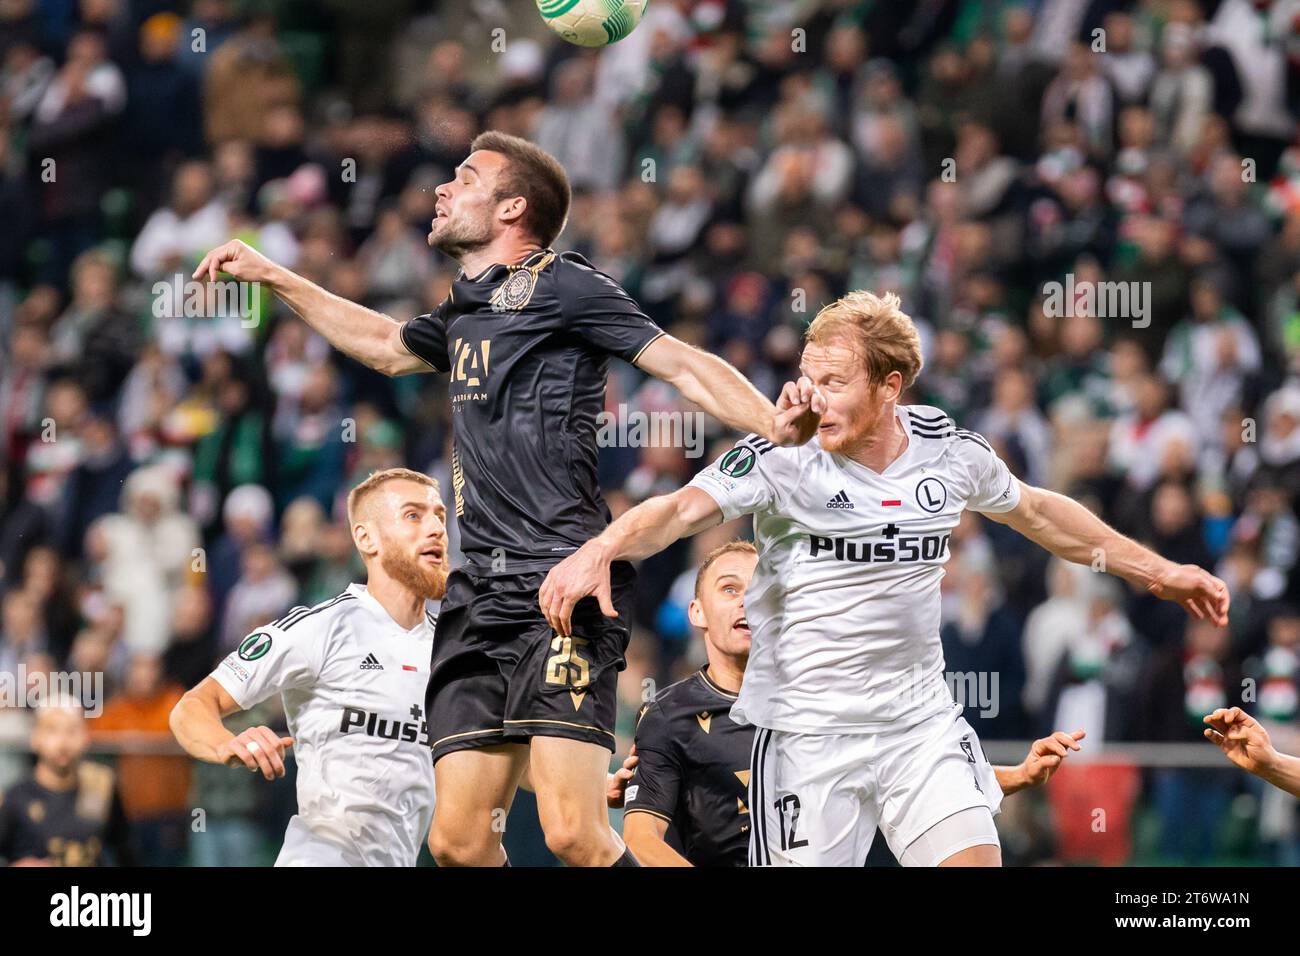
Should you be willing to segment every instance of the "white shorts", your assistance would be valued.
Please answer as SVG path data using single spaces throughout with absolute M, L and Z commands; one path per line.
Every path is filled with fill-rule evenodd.
M 274 865 L 278 867 L 415 867 L 420 848 L 396 839 L 349 840 L 335 829 L 319 826 L 314 830 L 300 815 L 296 814 L 289 821 L 282 846 Z M 422 809 L 420 820 L 426 834 L 428 829 L 428 809 Z
M 906 863 L 905 851 L 932 827 L 958 812 L 976 807 L 989 812 L 968 818 L 987 820 L 987 826 L 971 830 L 963 845 L 949 844 L 943 858 L 972 845 L 998 844 L 991 817 L 999 811 L 1002 794 L 994 773 L 973 730 L 955 707 L 913 726 L 860 734 L 807 734 L 757 729 L 751 761 L 750 799 L 751 817 L 750 866 L 863 866 L 878 825 L 895 856 Z

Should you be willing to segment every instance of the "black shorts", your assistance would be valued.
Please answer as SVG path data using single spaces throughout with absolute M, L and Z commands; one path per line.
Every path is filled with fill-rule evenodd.
M 521 743 L 534 736 L 554 736 L 592 742 L 614 751 L 618 672 L 625 668 L 624 654 L 629 640 L 634 572 L 630 565 L 620 561 L 612 566 L 612 596 L 619 618 L 604 617 L 594 596 L 578 602 L 572 618 L 572 639 L 555 635 L 541 612 L 537 596 L 547 572 L 487 578 L 459 568 L 451 573 L 437 621 L 426 706 L 434 762 L 449 752 L 509 742 Z

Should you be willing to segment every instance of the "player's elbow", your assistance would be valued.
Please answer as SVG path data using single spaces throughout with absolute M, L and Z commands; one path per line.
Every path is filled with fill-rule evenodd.
M 201 726 L 210 720 L 220 723 L 222 716 L 222 708 L 220 692 L 215 690 L 215 681 L 209 678 L 184 693 L 170 711 L 168 721 L 170 729 L 177 741 L 183 745 L 194 736 L 193 729 Z
M 194 691 L 189 691 L 180 698 L 170 711 L 168 721 L 170 730 L 177 741 L 183 745 L 186 738 L 184 731 L 188 709 L 192 704 L 191 696 Z
M 684 487 L 668 494 L 666 502 L 669 506 L 672 519 L 677 523 L 685 525 L 690 523 L 696 512 L 698 510 L 692 498 L 688 493 L 688 488 Z
M 1051 493 L 1043 489 L 1021 482 L 1020 487 L 1020 498 L 1015 508 L 1005 513 L 1005 517 L 990 515 L 994 519 L 1010 525 L 1020 533 L 1033 536 L 1042 532 L 1045 520 L 1044 508 L 1045 496 Z
M 1030 520 L 1036 520 L 1042 517 L 1043 496 L 1045 492 L 1037 487 L 1022 483 L 1021 488 L 1020 502 L 1015 510 L 1023 517 Z
M 412 357 L 409 353 L 401 354 L 390 348 L 385 347 L 379 349 L 368 364 L 376 371 L 390 378 L 400 377 L 416 370 L 416 363 L 411 361 Z
M 413 354 L 405 345 L 401 336 L 401 324 L 385 316 L 383 323 L 375 327 L 373 334 L 368 339 L 367 355 L 364 359 L 365 364 L 389 378 L 402 376 L 428 367 L 424 362 Z
M 698 488 L 687 485 L 670 495 L 674 528 L 678 533 L 678 537 L 688 536 L 713 525 L 721 522 L 723 516 L 720 508 L 710 495 Z

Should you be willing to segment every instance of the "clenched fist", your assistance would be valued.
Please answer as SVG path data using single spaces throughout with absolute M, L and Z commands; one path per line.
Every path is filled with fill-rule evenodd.
M 292 738 L 279 736 L 276 732 L 265 726 L 260 726 L 243 731 L 216 748 L 218 759 L 227 766 L 244 766 L 253 772 L 261 771 L 266 780 L 270 780 L 285 777 L 284 753 L 293 743 Z

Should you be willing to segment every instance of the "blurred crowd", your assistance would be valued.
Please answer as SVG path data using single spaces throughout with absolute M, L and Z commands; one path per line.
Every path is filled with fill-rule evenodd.
M 448 403 L 437 377 L 385 378 L 340 355 L 272 297 L 236 304 L 198 301 L 182 283 L 207 249 L 236 236 L 334 292 L 405 320 L 445 299 L 455 267 L 424 243 L 436 196 L 475 134 L 490 127 L 532 138 L 564 162 L 575 188 L 571 218 L 556 247 L 577 250 L 619 281 L 671 333 L 725 356 L 771 396 L 796 372 L 802 331 L 819 307 L 851 288 L 896 291 L 922 330 L 926 367 L 908 400 L 936 405 L 988 438 L 1022 479 L 1070 494 L 1167 557 L 1212 568 L 1233 590 L 1231 625 L 1218 630 L 1090 568 L 1062 565 L 1005 528 L 968 515 L 955 536 L 944 592 L 944 644 L 950 671 L 986 677 L 966 716 L 987 741 L 1086 727 L 1088 742 L 1197 742 L 1202 713 L 1240 703 L 1272 727 L 1283 750 L 1300 743 L 1300 215 L 1300 0 L 656 0 L 629 39 L 596 53 L 556 41 L 523 1 L 289 0 L 2 0 L 0 17 L 0 670 L 103 672 L 108 696 L 88 738 L 165 740 L 169 707 L 255 625 L 334 595 L 360 574 L 341 505 L 348 488 L 374 469 L 405 464 L 449 482 Z M 1134 818 L 1104 853 L 1072 850 L 1062 802 L 1045 836 L 1008 839 L 1008 859 L 1129 859 L 1144 818 L 1161 859 L 1198 862 L 1223 851 L 1238 795 L 1253 798 L 1245 850 L 1261 859 L 1300 862 L 1295 801 L 1254 792 L 1231 771 L 1162 767 L 1106 780 Z M 117 783 L 140 861 L 247 862 L 292 809 L 292 793 L 163 753 L 121 756 Z M 624 749 L 646 687 L 665 685 L 703 662 L 685 612 L 698 556 L 746 529 L 730 524 L 643 562 L 621 714 Z M 730 440 L 716 430 L 702 459 L 675 448 L 603 448 L 602 482 L 613 511 L 681 485 Z M 610 373 L 609 408 L 681 412 L 679 396 L 624 365 Z M 1083 291 L 1106 282 L 1140 291 L 1119 313 Z M 25 745 L 30 716 L 0 709 L 0 734 Z M 0 787 L 28 773 L 27 757 L 0 750 Z

